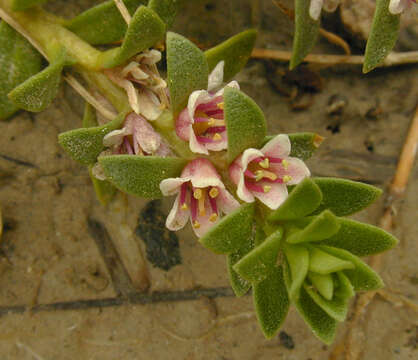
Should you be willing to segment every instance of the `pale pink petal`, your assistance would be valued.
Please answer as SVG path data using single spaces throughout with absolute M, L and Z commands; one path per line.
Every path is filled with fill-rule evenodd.
M 211 142 L 213 143 L 209 143 L 205 144 L 206 148 L 211 151 L 219 151 L 227 149 L 228 140 L 227 139 L 227 133 L 228 132 L 224 131 L 220 133 L 222 140 Z
M 144 51 L 137 56 L 136 59 L 137 61 L 143 63 L 141 64 L 152 65 L 158 63 L 161 59 L 161 52 L 157 50 L 153 49 L 152 50 L 148 50 Z
M 264 146 L 260 151 L 266 156 L 277 158 L 285 158 L 289 156 L 291 149 L 291 145 L 290 141 L 289 136 L 282 134 L 276 136 L 272 139 L 266 144 Z
M 147 89 L 143 89 L 143 90 L 139 92 L 139 100 L 141 105 L 140 109 L 140 113 L 146 118 L 151 121 L 155 120 L 161 115 L 162 111 L 161 104 L 155 94 L 151 91 Z
M 197 106 L 200 104 L 209 102 L 212 98 L 212 96 L 205 90 L 198 90 L 193 92 L 191 92 L 193 93 L 189 96 L 187 108 L 189 113 L 189 117 L 194 121 L 194 116 Z
M 323 4 L 323 0 L 309 0 L 311 1 L 310 4 L 309 13 L 311 18 L 316 21 L 317 20 L 319 19 L 321 12 Z
M 287 163 L 287 167 L 286 174 L 292 177 L 290 181 L 285 184 L 289 185 L 293 185 L 297 184 L 305 178 L 310 176 L 310 172 L 308 168 L 302 160 L 294 157 L 290 157 L 286 159 L 288 164 Z
M 138 114 L 140 113 L 139 100 L 139 96 L 137 91 L 133 84 L 130 81 L 124 80 L 122 84 L 122 86 L 126 91 L 128 98 L 129 103 L 134 111 L 134 112 Z
M 161 191 L 164 196 L 170 196 L 175 194 L 179 192 L 182 184 L 191 180 L 190 177 L 180 177 L 176 178 L 170 178 L 162 180 L 159 186 Z
M 183 140 L 188 141 L 190 137 L 190 129 L 192 125 L 192 121 L 189 115 L 188 110 L 186 107 L 179 115 L 176 121 L 176 132 L 177 136 Z
M 229 170 L 229 175 L 234 184 L 237 185 L 239 181 L 241 173 L 242 173 L 241 160 L 242 162 L 242 155 L 241 155 L 230 165 Z
M 254 202 L 254 197 L 251 191 L 248 190 L 245 184 L 245 179 L 243 171 L 240 175 L 240 178 L 238 182 L 237 189 L 237 196 L 242 200 L 249 203 Z
M 213 222 L 209 220 L 212 211 L 208 202 L 206 202 L 205 205 L 205 216 L 201 216 L 198 211 L 198 214 L 196 220 L 198 221 L 199 225 L 200 226 L 196 228 L 192 223 L 192 228 L 195 233 L 198 237 L 202 237 L 207 231 L 219 221 L 219 217 Z
M 242 155 L 241 165 L 242 169 L 242 170 L 244 173 L 247 169 L 248 164 L 255 159 L 259 157 L 263 157 L 264 156 L 263 152 L 257 149 L 251 148 L 247 149 L 246 149 Z
M 240 88 L 239 83 L 237 81 L 233 80 L 234 81 L 229 82 L 226 86 L 221 89 L 214 94 L 214 97 L 223 96 L 225 88 L 228 87 L 234 88 L 239 90 Z
M 268 186 L 272 186 L 268 192 L 253 192 L 253 195 L 271 209 L 275 210 L 285 201 L 288 195 L 287 186 L 283 184 L 275 183 L 270 183 L 264 182 L 260 185 Z
M 124 128 L 116 130 L 114 130 L 105 135 L 103 139 L 103 144 L 105 147 L 120 146 L 122 143 L 125 136 L 129 135 L 129 131 L 125 126 Z
M 207 90 L 210 92 L 214 91 L 222 85 L 224 73 L 224 67 L 225 63 L 222 59 L 215 67 L 209 75 L 208 82 L 208 86 Z
M 107 179 L 106 174 L 105 176 L 104 170 L 100 163 L 96 162 L 92 168 L 91 171 L 93 176 L 99 180 L 101 180 L 103 181 Z
M 133 134 L 134 140 L 134 145 L 138 144 L 144 152 L 149 153 L 147 154 L 152 154 L 156 152 L 160 146 L 161 142 L 161 138 L 160 134 L 156 132 L 152 126 L 142 117 L 133 113 L 131 113 L 128 117 L 134 117 L 134 129 Z
M 160 141 L 162 141 L 159 147 L 155 153 L 156 156 L 165 157 L 169 156 L 173 156 L 174 155 L 172 151 L 168 145 L 167 145 L 163 139 Z
M 217 205 L 218 205 L 220 211 L 225 214 L 228 214 L 233 211 L 237 209 L 240 205 L 238 201 L 225 189 L 223 188 L 219 188 L 219 192 Z
M 190 212 L 187 208 L 186 210 L 180 208 L 179 203 L 179 201 L 180 195 L 178 195 L 175 200 L 172 208 L 166 220 L 166 226 L 169 230 L 174 231 L 180 230 L 180 229 L 184 227 L 188 220 L 190 216 Z
M 189 162 L 183 170 L 181 176 L 184 177 L 190 178 L 193 186 L 200 188 L 205 188 L 211 186 L 224 187 L 219 175 L 215 168 L 209 160 L 201 158 L 199 158 Z
M 190 150 L 194 153 L 196 153 L 208 155 L 209 153 L 205 145 L 200 143 L 197 138 L 194 131 L 192 126 L 190 126 L 189 129 L 189 144 Z

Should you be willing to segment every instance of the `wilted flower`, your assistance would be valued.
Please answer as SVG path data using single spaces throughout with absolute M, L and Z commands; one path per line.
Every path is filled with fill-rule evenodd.
M 127 65 L 123 67 L 116 67 L 111 69 L 105 70 L 105 74 L 116 84 L 125 90 L 128 96 L 129 102 L 134 112 L 142 115 L 147 119 L 151 121 L 157 119 L 162 112 L 164 107 L 168 105 L 166 90 L 167 86 L 165 81 L 160 77 L 156 68 L 156 63 L 161 60 L 161 53 L 154 49 L 142 52 L 138 55 Z
M 162 193 L 166 196 L 177 194 L 173 207 L 168 216 L 166 221 L 166 225 L 169 230 L 175 231 L 184 227 L 189 218 L 190 218 L 194 232 L 200 237 L 205 233 L 218 221 L 222 214 L 227 214 L 240 206 L 238 201 L 227 191 L 219 175 L 214 167 L 208 159 L 199 158 L 192 161 L 184 168 L 180 177 L 166 179 L 161 182 L 160 187 Z
M 226 125 L 224 117 L 223 100 L 224 88 L 214 92 L 222 83 L 223 77 L 224 61 L 220 61 L 209 76 L 208 85 L 208 90 L 201 90 L 195 91 L 189 96 L 188 105 L 180 114 L 176 122 L 176 133 L 182 139 L 189 142 L 190 148 L 192 152 L 208 155 L 209 151 L 220 151 L 227 148 L 227 140 Z M 239 88 L 237 81 L 232 81 L 225 86 Z
M 412 3 L 416 3 L 418 1 L 414 0 L 391 0 L 389 4 L 389 12 L 394 15 L 400 14 L 401 13 L 412 5 Z
M 323 9 L 328 12 L 332 12 L 336 10 L 340 2 L 340 0 L 311 0 L 310 4 L 309 13 L 311 18 L 315 20 L 318 20 L 320 16 L 321 12 L 322 8 Z
M 246 202 L 253 202 L 255 197 L 272 209 L 277 209 L 288 196 L 287 185 L 293 185 L 298 183 L 306 177 L 310 176 L 310 172 L 302 160 L 289 156 L 291 148 L 291 144 L 288 135 L 278 135 L 271 140 L 260 150 L 251 148 L 244 151 L 232 164 L 229 169 L 230 177 L 237 186 L 237 194 L 239 198 Z

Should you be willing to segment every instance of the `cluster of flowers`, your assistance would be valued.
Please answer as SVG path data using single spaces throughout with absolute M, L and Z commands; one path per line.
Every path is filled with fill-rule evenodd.
M 188 141 L 190 150 L 198 155 L 184 167 L 180 177 L 163 180 L 160 185 L 161 192 L 166 196 L 177 195 L 172 209 L 168 216 L 166 223 L 167 228 L 174 231 L 183 228 L 189 219 L 197 236 L 202 236 L 217 222 L 223 214 L 227 214 L 239 207 L 240 203 L 227 189 L 220 175 L 211 161 L 209 151 L 215 152 L 227 149 L 227 131 L 223 105 L 224 87 L 240 88 L 237 82 L 233 81 L 222 87 L 224 67 L 222 60 L 209 75 L 207 90 L 194 91 L 189 97 L 187 106 L 179 115 L 176 121 L 176 133 L 181 139 Z M 145 62 L 131 62 L 126 68 L 113 70 L 108 76 L 127 91 L 133 112 L 127 115 L 122 129 L 112 131 L 104 137 L 103 143 L 108 149 L 104 153 L 137 155 L 144 156 L 149 155 L 168 156 L 172 152 L 161 137 L 146 120 L 153 121 L 156 117 L 146 115 L 156 113 L 161 110 L 160 89 L 168 97 L 165 82 L 150 70 L 148 61 L 152 57 L 139 55 Z M 273 210 L 278 208 L 288 196 L 287 186 L 296 184 L 311 174 L 302 160 L 290 156 L 291 144 L 287 135 L 277 135 L 260 149 L 249 148 L 236 158 L 229 167 L 229 178 L 237 186 L 236 196 L 244 202 L 254 202 L 256 198 Z M 154 109 L 147 109 L 146 113 L 140 110 L 138 97 L 141 93 L 149 99 L 155 98 Z M 96 168 L 95 175 L 100 179 L 105 179 L 103 172 Z M 153 50 L 154 63 L 160 59 Z

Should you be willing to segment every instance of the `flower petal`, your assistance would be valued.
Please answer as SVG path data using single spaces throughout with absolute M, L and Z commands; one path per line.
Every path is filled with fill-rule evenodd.
M 142 116 L 132 113 L 128 115 L 127 120 L 132 121 L 133 125 L 134 148 L 137 154 L 137 146 L 139 145 L 143 151 L 149 154 L 153 154 L 157 151 L 160 146 L 161 142 L 161 137 L 154 129 Z
M 237 185 L 239 181 L 241 173 L 242 173 L 241 160 L 242 162 L 242 155 L 241 155 L 230 165 L 229 170 L 229 175 L 234 184 Z
M 240 206 L 239 202 L 225 189 L 221 188 L 219 188 L 219 192 L 217 204 L 218 206 L 220 211 L 225 214 L 228 214 L 236 209 Z
M 309 177 L 310 175 L 310 171 L 304 162 L 300 159 L 292 157 L 290 157 L 286 159 L 288 163 L 286 174 L 291 176 L 292 180 L 287 183 L 287 185 L 293 185 L 297 184 L 302 181 L 305 177 Z
M 188 163 L 182 172 L 181 177 L 185 177 L 190 178 L 191 183 L 195 187 L 201 188 L 205 188 L 211 186 L 215 186 L 219 187 L 224 188 L 223 184 L 218 173 L 215 168 L 209 160 L 201 158 L 198 158 Z
M 188 220 L 190 216 L 190 212 L 187 208 L 186 210 L 180 208 L 179 203 L 180 195 L 178 195 L 175 200 L 172 208 L 166 220 L 166 226 L 169 230 L 174 231 L 180 230 L 180 229 L 184 227 Z
M 190 96 L 189 96 L 187 108 L 189 113 L 189 116 L 192 120 L 193 122 L 195 112 L 198 105 L 200 104 L 209 102 L 212 98 L 212 96 L 205 90 L 199 90 L 192 92 Z
M 161 59 L 162 56 L 160 51 L 153 49 L 151 50 L 143 51 L 143 52 L 138 55 L 137 54 L 136 60 L 142 64 L 151 65 L 158 63 Z
M 263 183 L 260 185 L 265 185 L 272 186 L 268 192 L 254 192 L 253 195 L 271 209 L 275 210 L 287 199 L 288 193 L 286 185 L 277 183 Z
M 227 137 L 227 133 L 228 132 L 224 131 L 220 133 L 222 140 L 211 142 L 213 143 L 209 143 L 205 144 L 205 146 L 208 150 L 213 151 L 220 151 L 226 149 L 227 149 L 228 142 Z
M 140 114 L 141 114 L 146 118 L 151 121 L 155 120 L 161 115 L 162 111 L 161 104 L 157 96 L 151 91 L 147 89 L 143 89 L 138 95 L 140 104 L 141 104 L 140 110 Z
M 209 75 L 208 80 L 208 91 L 211 92 L 215 90 L 221 86 L 223 81 L 224 71 L 224 67 L 225 63 L 222 59 L 215 67 Z
M 189 177 L 180 177 L 176 178 L 172 178 L 164 179 L 160 184 L 160 189 L 163 195 L 166 196 L 170 196 L 175 194 L 179 192 L 182 184 L 191 180 L 191 178 Z
M 196 219 L 200 226 L 196 228 L 192 223 L 192 226 L 193 230 L 198 237 L 202 237 L 207 231 L 219 221 L 219 217 L 214 221 L 210 221 L 210 216 L 212 212 L 208 202 L 206 202 L 205 205 L 205 215 L 201 216 L 198 212 L 197 218 Z
M 242 170 L 244 173 L 247 169 L 248 164 L 255 159 L 259 157 L 263 157 L 264 155 L 265 154 L 261 151 L 257 149 L 251 148 L 245 150 L 242 156 L 241 165 Z
M 190 129 L 192 125 L 192 121 L 189 115 L 188 109 L 186 107 L 179 115 L 176 121 L 176 133 L 178 137 L 185 141 L 188 141 L 190 137 Z
M 92 172 L 93 176 L 99 180 L 101 180 L 103 181 L 107 179 L 106 174 L 105 176 L 104 170 L 100 163 L 96 162 L 92 168 Z
M 323 0 L 311 0 L 310 4 L 309 13 L 311 18 L 316 21 L 317 20 L 319 19 L 321 12 L 323 4 Z
M 272 139 L 266 144 L 264 146 L 261 150 L 262 153 L 266 156 L 278 158 L 286 158 L 289 156 L 291 149 L 291 145 L 290 140 L 288 136 L 283 134 L 281 134 L 276 136 Z
M 125 136 L 129 135 L 129 132 L 126 126 L 121 129 L 115 130 L 114 130 L 105 135 L 103 139 L 103 144 L 105 147 L 120 146 L 122 143 Z
M 189 129 L 189 144 L 190 150 L 194 153 L 196 153 L 208 155 L 209 153 L 205 145 L 200 143 L 197 138 L 195 134 L 192 126 L 190 126 Z
M 234 88 L 239 90 L 240 88 L 239 83 L 236 81 L 234 80 L 230 82 L 221 89 L 216 92 L 214 96 L 215 97 L 219 96 L 223 96 L 225 88 L 228 87 Z

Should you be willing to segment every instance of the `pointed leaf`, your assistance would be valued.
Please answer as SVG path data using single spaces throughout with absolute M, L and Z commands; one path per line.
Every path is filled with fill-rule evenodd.
M 310 250 L 309 271 L 324 275 L 328 274 L 342 270 L 348 269 L 352 269 L 356 266 L 351 262 L 332 255 L 313 246 Z
M 49 0 L 12 0 L 12 10 L 17 11 L 23 11 L 35 6 L 42 4 L 48 1 Z
M 271 338 L 276 335 L 287 315 L 289 307 L 289 300 L 283 276 L 283 271 L 281 267 L 276 267 L 273 273 L 270 274 L 269 277 L 258 283 L 253 285 L 253 296 L 257 318 L 263 332 L 266 338 Z
M 208 76 L 209 74 L 207 62 L 203 52 L 195 45 L 187 39 L 182 36 L 175 33 L 169 32 L 167 35 L 166 47 L 167 45 L 167 80 L 170 93 L 170 97 L 174 118 L 186 107 L 190 94 L 196 90 L 206 90 L 208 85 Z
M 180 0 L 149 0 L 148 7 L 157 13 L 162 20 L 166 23 L 167 28 L 171 27 L 174 21 L 180 6 Z
M 145 6 L 141 5 L 136 11 L 133 16 L 127 30 L 121 47 L 109 50 L 103 53 L 101 61 L 104 68 L 111 68 L 122 64 L 135 55 L 151 47 L 163 39 L 166 26 L 156 13 L 152 10 Z
M 313 212 L 319 205 L 322 199 L 322 194 L 319 188 L 311 178 L 306 178 L 296 186 L 291 192 L 283 204 L 276 210 L 271 213 L 268 218 L 269 221 L 277 221 L 297 219 L 305 216 Z
M 339 220 L 332 212 L 328 210 L 324 210 L 322 213 L 314 217 L 314 218 L 307 227 L 302 230 L 295 232 L 288 237 L 286 241 L 293 244 L 305 242 L 311 242 L 320 241 L 328 238 L 337 233 L 340 227 Z
M 127 25 L 125 21 L 116 6 L 114 0 L 110 0 L 102 3 L 87 10 L 65 24 L 66 28 L 73 32 L 79 37 L 85 41 L 93 45 L 100 45 L 114 43 L 123 39 L 127 29 Z M 147 2 L 147 0 L 124 0 L 124 3 L 130 14 L 133 15 L 138 6 Z
M 159 186 L 162 180 L 169 178 L 178 177 L 186 164 L 185 160 L 173 157 L 142 156 L 128 155 L 113 155 L 109 156 L 102 156 L 97 159 L 102 166 L 106 176 L 111 183 L 123 192 L 145 198 L 155 199 L 163 197 Z
M 85 165 L 94 164 L 97 160 L 97 158 L 104 148 L 103 141 L 104 136 L 108 134 L 108 133 L 121 127 L 125 118 L 125 114 L 123 113 L 110 122 L 102 126 L 75 129 L 59 134 L 58 138 L 58 142 L 73 159 Z
M 295 33 L 293 43 L 292 56 L 290 62 L 290 69 L 292 69 L 299 65 L 314 46 L 318 36 L 320 24 L 320 20 L 315 21 L 310 17 L 309 13 L 310 1 L 302 0 L 295 0 Z
M 202 237 L 199 240 L 200 243 L 212 251 L 219 254 L 230 254 L 235 252 L 242 248 L 252 237 L 254 213 L 254 204 L 250 203 L 251 204 L 245 204 L 236 210 L 224 217 L 215 225 Z
M 242 32 L 232 37 L 220 44 L 206 51 L 205 54 L 209 67 L 209 71 L 212 71 L 219 62 L 223 60 L 225 61 L 224 74 L 224 82 L 230 81 L 246 64 L 250 56 L 255 44 L 257 33 L 256 29 L 251 29 Z
M 97 115 L 95 108 L 93 106 L 86 102 L 85 105 L 84 113 L 82 122 L 82 126 L 86 128 L 90 127 L 94 127 L 98 126 Z
M 350 215 L 367 207 L 377 199 L 381 195 L 382 190 L 370 185 L 349 180 L 334 178 L 314 178 L 314 180 L 321 190 L 323 197 L 322 202 L 318 209 L 315 212 L 316 215 L 325 209 L 330 209 L 336 216 L 343 216 Z
M 286 244 L 284 250 L 285 255 L 289 266 L 288 287 L 289 297 L 293 300 L 298 298 L 299 296 L 300 289 L 307 275 L 309 266 L 309 252 L 305 247 L 300 245 L 296 245 Z
M 41 56 L 32 46 L 29 42 L 25 39 L 6 23 L 3 20 L 0 24 L 0 113 L 0 119 L 6 119 L 19 109 L 8 97 L 8 93 L 21 83 L 41 70 L 42 60 Z
M 349 252 L 345 250 L 332 247 L 328 246 L 319 246 L 320 249 L 332 255 L 350 262 L 355 265 L 355 269 L 348 269 L 344 270 L 344 274 L 348 277 L 356 292 L 357 291 L 371 291 L 376 290 L 383 287 L 383 282 L 377 273 L 357 257 Z
M 265 279 L 276 267 L 280 244 L 283 234 L 283 229 L 280 228 L 272 234 L 260 245 L 255 248 L 244 257 L 234 266 L 234 270 L 245 279 L 251 282 L 256 283 Z
M 308 273 L 308 278 L 311 282 L 314 289 L 318 291 L 320 295 L 322 295 L 325 299 L 330 300 L 333 298 L 334 290 L 334 281 L 332 275 L 333 274 L 329 274 L 323 275 L 311 272 Z M 309 293 L 308 289 L 305 288 L 308 292 Z
M 315 335 L 322 341 L 326 344 L 331 344 L 333 341 L 335 336 L 337 323 L 336 320 L 329 316 L 321 307 L 316 304 L 303 287 L 302 286 L 299 299 L 295 300 L 295 305 L 299 313 Z
M 234 88 L 226 87 L 224 94 L 224 109 L 228 141 L 228 160 L 231 162 L 241 153 L 246 149 L 251 148 L 258 148 L 262 144 L 266 134 L 266 124 L 263 112 L 253 100 L 242 92 Z
M 349 219 L 341 218 L 339 220 L 341 226 L 339 231 L 332 237 L 321 242 L 321 245 L 327 245 L 344 249 L 359 257 L 372 255 L 386 251 L 394 247 L 399 242 L 396 238 L 384 230 L 374 226 Z
M 393 48 L 396 42 L 398 36 L 400 24 L 400 15 L 394 15 L 389 12 L 389 6 L 390 0 L 377 0 L 372 26 L 366 46 L 364 63 L 363 66 L 363 73 L 367 73 L 383 62 L 385 58 Z
M 65 64 L 66 63 L 64 58 L 60 58 L 57 62 L 51 63 L 49 66 L 39 73 L 31 77 L 11 91 L 8 96 L 19 107 L 32 112 L 40 112 L 47 108 L 57 95 L 58 90 L 61 79 L 61 74 Z

